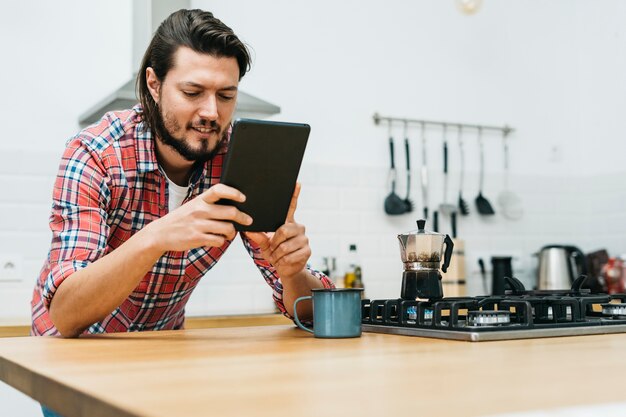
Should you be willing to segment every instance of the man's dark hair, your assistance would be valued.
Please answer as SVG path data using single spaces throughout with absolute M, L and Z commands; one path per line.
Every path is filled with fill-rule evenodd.
M 159 114 L 157 106 L 148 89 L 146 74 L 146 69 L 151 66 L 161 83 L 165 80 L 167 74 L 174 64 L 174 55 L 180 46 L 185 46 L 196 52 L 208 54 L 217 57 L 235 57 L 239 67 L 239 79 L 241 79 L 250 68 L 250 55 L 246 46 L 234 33 L 231 28 L 227 26 L 209 12 L 197 9 L 190 10 L 182 9 L 168 16 L 160 25 L 156 31 L 143 57 L 136 83 L 136 87 L 143 110 L 142 118 L 152 131 L 156 132 Z

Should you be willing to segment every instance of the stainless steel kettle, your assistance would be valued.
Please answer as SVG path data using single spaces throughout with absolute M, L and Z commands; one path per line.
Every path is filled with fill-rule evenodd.
M 582 251 L 575 246 L 563 245 L 549 245 L 543 247 L 538 254 L 538 289 L 543 290 L 556 290 L 569 289 L 576 278 L 581 274 L 586 274 L 585 256 Z

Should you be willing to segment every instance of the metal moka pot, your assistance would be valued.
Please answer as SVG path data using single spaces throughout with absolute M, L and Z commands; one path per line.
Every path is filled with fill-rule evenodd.
M 448 235 L 425 230 L 425 220 L 417 220 L 418 229 L 410 231 L 404 234 L 397 235 L 400 246 L 400 254 L 405 270 L 436 269 L 440 269 L 445 273 L 450 263 L 453 249 L 453 241 Z M 443 258 L 443 265 L 440 264 Z
M 418 229 L 398 235 L 401 257 L 404 267 L 401 298 L 408 300 L 414 300 L 418 298 L 435 299 L 443 297 L 440 269 L 445 273 L 450 263 L 454 245 L 452 240 L 448 235 L 425 230 L 425 220 L 417 220 Z

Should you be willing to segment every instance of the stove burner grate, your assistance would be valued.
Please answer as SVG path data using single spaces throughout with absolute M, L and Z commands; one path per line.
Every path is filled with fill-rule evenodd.
M 511 321 L 510 315 L 512 314 L 508 311 L 490 310 L 482 310 L 478 311 L 468 311 L 468 326 L 489 326 L 508 325 Z
M 395 299 L 362 301 L 362 321 L 364 331 L 368 331 L 463 340 L 504 340 L 514 338 L 546 337 L 626 332 L 626 294 L 591 294 L 589 290 L 581 288 L 585 278 L 581 276 L 575 282 L 570 290 L 544 291 L 526 291 L 519 279 L 506 278 L 508 288 L 504 295 L 442 298 L 426 300 L 415 300 Z

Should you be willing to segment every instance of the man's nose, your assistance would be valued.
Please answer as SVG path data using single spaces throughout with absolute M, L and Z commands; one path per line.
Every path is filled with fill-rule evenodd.
M 217 103 L 216 96 L 210 95 L 207 99 L 202 102 L 199 112 L 199 116 L 204 119 L 213 121 L 218 119 Z

